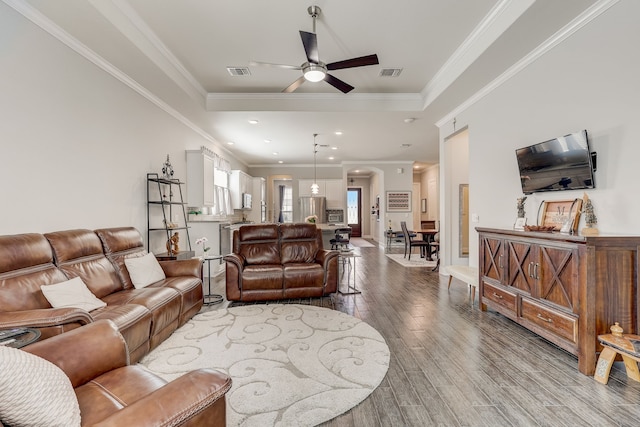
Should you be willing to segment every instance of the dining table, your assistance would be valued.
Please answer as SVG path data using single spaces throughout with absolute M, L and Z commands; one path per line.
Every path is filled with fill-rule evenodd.
M 416 233 L 420 233 L 422 235 L 422 239 L 428 243 L 427 247 L 427 251 L 424 257 L 429 260 L 432 260 L 432 253 L 433 253 L 431 245 L 433 241 L 434 237 L 439 231 L 438 229 L 430 228 L 426 228 L 413 231 Z

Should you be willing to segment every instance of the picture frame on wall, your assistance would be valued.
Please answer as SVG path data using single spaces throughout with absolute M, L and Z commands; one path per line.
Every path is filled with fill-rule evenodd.
M 386 194 L 386 212 L 410 212 L 412 208 L 411 203 L 411 191 L 388 191 Z

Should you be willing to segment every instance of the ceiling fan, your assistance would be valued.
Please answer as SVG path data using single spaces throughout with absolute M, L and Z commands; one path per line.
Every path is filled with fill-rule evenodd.
M 299 70 L 304 74 L 281 92 L 290 93 L 294 91 L 307 80 L 313 82 L 325 81 L 344 93 L 350 92 L 354 87 L 328 73 L 328 71 L 379 64 L 377 55 L 375 54 L 334 62 L 327 64 L 319 60 L 316 32 L 316 18 L 321 14 L 321 9 L 317 6 L 310 6 L 307 10 L 309 14 L 313 19 L 313 32 L 299 31 L 307 59 L 302 65 L 298 66 L 251 61 L 250 65 Z

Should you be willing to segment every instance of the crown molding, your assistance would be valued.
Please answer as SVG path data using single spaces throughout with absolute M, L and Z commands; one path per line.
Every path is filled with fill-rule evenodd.
M 571 36 L 621 0 L 599 0 L 541 44 L 491 82 L 485 86 L 449 113 L 435 123 L 438 128 L 440 128 L 451 121 L 458 115 L 466 110 L 516 75 L 536 60 Z
M 1 0 L 6 4 L 11 7 L 27 19 L 71 49 L 107 73 L 133 90 L 170 115 L 208 141 L 220 146 L 224 150 L 230 154 L 234 155 L 227 150 L 212 136 L 148 90 L 126 74 L 65 31 L 52 21 L 24 0 Z
M 207 93 L 206 104 L 207 111 L 339 111 L 377 112 L 382 111 L 422 111 L 423 99 L 421 93 L 369 93 L 365 94 L 313 93 L 280 93 Z
M 159 38 L 155 33 L 140 17 L 127 0 L 88 0 L 97 11 L 131 42 L 175 83 L 191 97 L 197 101 L 200 105 L 204 105 L 207 92 Z
M 475 28 L 427 84 L 421 93 L 424 100 L 422 108 L 426 108 L 439 96 L 499 37 L 533 4 L 536 0 L 501 0 L 495 4 L 491 10 Z

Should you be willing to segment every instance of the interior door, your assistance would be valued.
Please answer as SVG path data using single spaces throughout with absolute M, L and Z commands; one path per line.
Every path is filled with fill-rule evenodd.
M 361 223 L 362 225 L 361 188 L 350 187 L 347 191 L 347 224 L 352 230 L 351 237 L 362 237 L 362 230 Z

